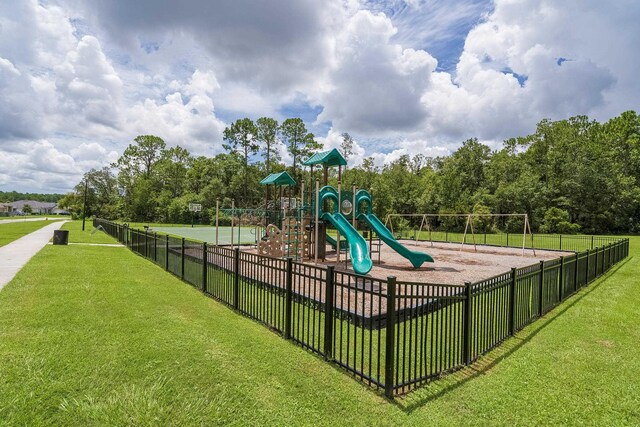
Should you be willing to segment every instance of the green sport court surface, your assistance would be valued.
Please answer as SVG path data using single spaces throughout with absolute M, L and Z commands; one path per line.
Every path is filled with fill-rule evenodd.
M 200 226 L 196 227 L 185 226 L 183 227 L 169 226 L 165 227 L 161 226 L 154 226 L 149 228 L 149 231 L 183 237 L 189 239 L 212 243 L 216 243 L 216 227 L 204 227 Z M 256 232 L 261 233 L 255 229 L 258 227 L 233 227 L 233 240 L 235 244 L 256 244 Z M 222 245 L 227 244 L 231 244 L 232 231 L 232 227 L 219 227 L 218 232 L 218 244 Z M 259 234 L 258 238 L 262 237 Z

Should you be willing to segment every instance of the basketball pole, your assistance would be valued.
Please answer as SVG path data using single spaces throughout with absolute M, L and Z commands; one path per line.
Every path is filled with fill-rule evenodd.
M 218 246 L 218 237 L 219 217 L 219 198 L 217 198 L 216 201 L 216 218 L 215 225 L 216 223 L 215 240 L 215 245 Z

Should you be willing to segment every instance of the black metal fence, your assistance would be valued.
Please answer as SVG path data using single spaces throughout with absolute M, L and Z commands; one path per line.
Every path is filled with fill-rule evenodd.
M 96 218 L 94 223 L 136 253 L 149 259 L 200 290 L 206 295 L 263 324 L 290 340 L 322 356 L 367 384 L 380 388 L 391 398 L 469 364 L 591 282 L 629 254 L 629 240 L 586 236 L 564 236 L 565 245 L 586 245 L 589 249 L 556 259 L 512 270 L 488 279 L 462 286 L 397 281 L 393 276 L 383 280 L 325 267 L 253 254 L 230 248 L 152 233 Z M 544 242 L 547 249 L 553 249 L 551 239 Z M 607 242 L 599 247 L 593 247 L 594 242 Z

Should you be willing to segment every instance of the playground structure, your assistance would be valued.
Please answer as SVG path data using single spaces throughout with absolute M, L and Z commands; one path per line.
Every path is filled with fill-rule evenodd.
M 313 260 L 316 264 L 326 260 L 326 246 L 330 244 L 335 250 L 338 264 L 343 252 L 345 265 L 350 262 L 355 273 L 365 275 L 370 272 L 373 266 L 371 255 L 377 246 L 379 254 L 380 240 L 408 260 L 413 268 L 419 268 L 425 262 L 434 262 L 433 258 L 428 254 L 411 250 L 397 241 L 392 233 L 372 211 L 372 198 L 370 193 L 363 189 L 358 190 L 354 184 L 351 191 L 343 191 L 341 183 L 342 166 L 346 166 L 347 162 L 337 149 L 314 154 L 302 164 L 311 168 L 312 178 L 314 166 L 321 165 L 324 169 L 324 185 L 320 189 L 320 178 L 315 178 L 315 191 L 305 194 L 304 182 L 300 183 L 298 195 L 294 193 L 297 183 L 287 172 L 273 173 L 264 178 L 260 183 L 266 186 L 275 185 L 278 191 L 272 192 L 279 195 L 277 200 L 269 200 L 269 190 L 265 191 L 265 210 L 250 210 L 261 215 L 262 223 L 255 228 L 257 254 L 275 257 L 290 257 L 296 260 Z M 218 201 L 216 208 L 216 246 L 220 212 L 232 215 L 232 228 L 234 219 L 239 216 L 248 210 L 236 209 L 232 202 L 231 209 L 220 209 Z M 338 189 L 328 185 L 328 168 L 338 166 Z M 369 241 L 357 230 L 361 224 L 366 230 Z M 327 231 L 330 225 L 336 232 L 335 238 Z M 375 244 L 373 237 L 374 233 L 377 237 Z M 285 188 L 288 194 L 283 198 Z M 232 246 L 234 241 L 232 230 Z

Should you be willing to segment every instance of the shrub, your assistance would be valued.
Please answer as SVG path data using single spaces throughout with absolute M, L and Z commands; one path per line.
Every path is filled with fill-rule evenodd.
M 556 207 L 552 207 L 545 212 L 543 224 L 540 227 L 540 232 L 545 233 L 574 234 L 579 233 L 581 226 L 578 224 L 571 223 L 569 217 L 569 213 L 565 210 Z

